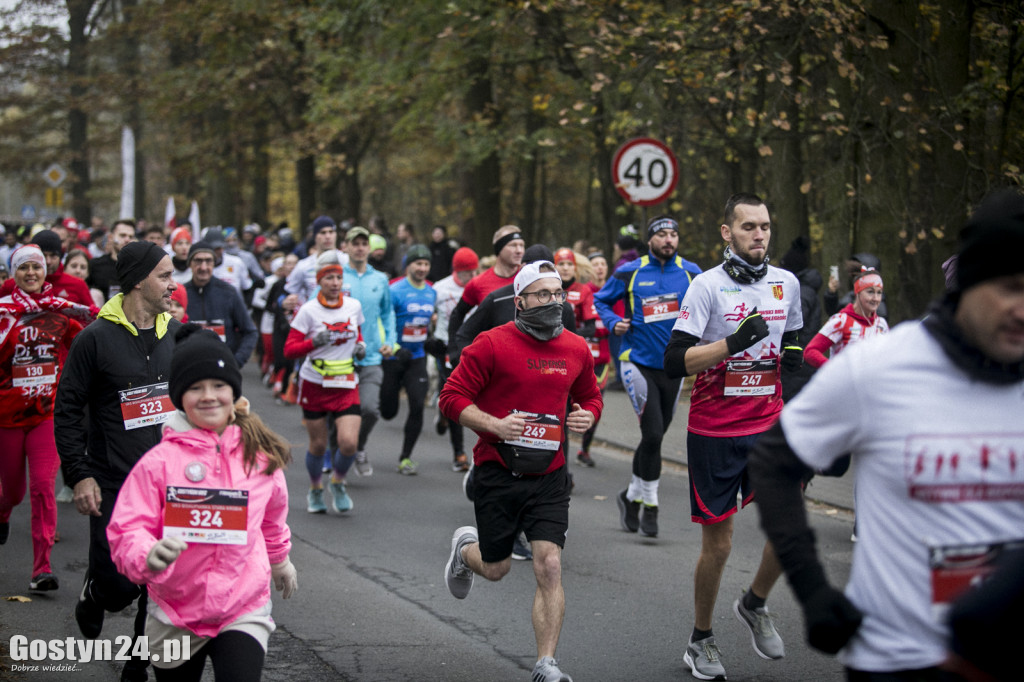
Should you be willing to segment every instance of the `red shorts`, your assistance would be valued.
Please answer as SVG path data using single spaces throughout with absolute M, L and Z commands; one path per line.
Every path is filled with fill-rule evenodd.
M 358 388 L 351 389 L 341 388 L 325 388 L 320 384 L 305 380 L 300 381 L 298 403 L 305 411 L 326 413 L 330 412 L 341 413 L 354 406 L 359 406 L 359 393 Z

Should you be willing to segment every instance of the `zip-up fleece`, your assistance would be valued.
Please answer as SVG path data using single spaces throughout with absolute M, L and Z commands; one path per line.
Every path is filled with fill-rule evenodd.
M 286 560 L 291 549 L 290 530 L 287 524 L 288 494 L 283 470 L 279 469 L 269 476 L 262 473 L 268 462 L 262 452 L 253 470 L 247 476 L 242 458 L 243 448 L 240 429 L 230 424 L 222 435 L 196 427 L 181 433 L 165 426 L 163 440 L 137 463 L 122 486 L 107 531 L 113 561 L 121 573 L 137 584 L 147 584 L 149 595 L 175 625 L 205 637 L 215 637 L 224 626 L 264 606 L 270 598 L 271 565 Z M 167 569 L 156 574 L 147 567 L 146 557 L 162 534 L 167 486 L 248 491 L 247 544 L 239 545 L 191 543 Z M 186 466 L 199 462 L 206 468 L 201 481 L 190 480 L 185 474 Z
M 66 484 L 72 486 L 92 476 L 103 489 L 117 489 L 141 455 L 160 441 L 161 433 L 159 424 L 126 431 L 119 401 L 119 391 L 168 381 L 175 332 L 181 325 L 166 312 L 157 316 L 155 326 L 157 341 L 151 355 L 147 355 L 144 342 L 123 311 L 123 294 L 118 294 L 102 307 L 97 319 L 76 336 L 60 377 L 54 411 L 55 438 Z

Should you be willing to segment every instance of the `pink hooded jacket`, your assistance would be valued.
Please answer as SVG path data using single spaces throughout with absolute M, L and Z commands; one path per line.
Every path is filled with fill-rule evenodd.
M 280 468 L 270 476 L 261 473 L 267 464 L 263 455 L 248 477 L 244 469 L 240 428 L 230 424 L 219 439 L 214 432 L 196 428 L 181 432 L 165 427 L 163 439 L 136 463 L 121 489 L 107 531 L 112 557 L 119 571 L 135 583 L 148 585 L 149 595 L 176 626 L 206 637 L 216 636 L 224 626 L 264 605 L 270 598 L 271 565 L 287 559 L 291 545 L 287 523 L 288 497 L 284 473 Z M 166 489 L 170 486 L 249 490 L 246 545 L 191 543 L 165 571 L 156 574 L 147 567 L 146 556 L 162 534 Z M 185 466 L 199 461 L 205 466 L 205 478 L 195 482 L 185 476 Z

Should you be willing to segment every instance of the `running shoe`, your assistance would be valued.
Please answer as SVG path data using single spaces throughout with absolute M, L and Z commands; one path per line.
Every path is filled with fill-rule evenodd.
M 53 591 L 59 589 L 59 582 L 57 578 L 53 573 L 47 572 L 43 572 L 33 577 L 30 582 L 29 589 L 32 591 Z
M 0 545 L 6 544 L 9 537 L 10 527 L 9 522 L 2 522 L 0 525 Z
M 373 466 L 369 461 L 365 451 L 356 451 L 355 468 L 358 475 L 368 477 L 373 474 Z
M 443 436 L 447 432 L 448 426 L 448 420 L 440 410 L 437 410 L 434 420 L 435 429 L 437 434 Z
M 69 503 L 73 502 L 73 490 L 68 485 L 64 485 L 61 490 L 57 495 L 55 499 L 59 503 Z
M 632 501 L 627 498 L 627 490 L 622 490 L 616 498 L 620 513 L 620 524 L 623 530 L 627 532 L 638 532 L 640 525 L 639 515 L 641 503 Z
M 518 532 L 514 541 L 511 557 L 514 560 L 521 561 L 532 560 L 533 556 L 531 546 L 527 541 L 523 532 Z
M 465 563 L 461 553 L 462 548 L 466 545 L 478 541 L 478 536 L 476 528 L 469 526 L 459 527 L 454 533 L 451 542 L 451 553 L 445 568 L 445 581 L 450 592 L 456 599 L 464 599 L 469 593 L 473 585 L 474 575 L 472 571 Z
M 531 682 L 572 682 L 572 678 L 559 669 L 557 661 L 551 657 L 544 657 L 537 661 L 532 673 Z
M 104 609 L 92 599 L 91 592 L 89 588 L 90 580 L 87 572 L 84 579 L 82 590 L 74 611 L 76 622 L 83 636 L 89 639 L 95 639 L 101 634 L 105 613 Z
M 330 481 L 329 486 L 332 497 L 332 505 L 335 511 L 339 513 L 351 511 L 354 505 L 352 500 L 348 494 L 344 482 L 340 482 Z
M 456 455 L 453 461 L 452 468 L 453 472 L 467 472 L 469 469 L 469 464 L 467 456 L 463 453 Z
M 400 462 L 397 469 L 400 474 L 408 476 L 416 475 L 418 470 L 418 464 L 409 458 L 403 458 Z
M 703 680 L 727 680 L 726 674 L 721 659 L 720 651 L 715 642 L 715 638 L 712 636 L 695 642 L 691 639 L 688 644 L 684 657 L 684 663 L 691 669 L 691 673 L 695 678 Z
M 586 452 L 581 450 L 577 454 L 576 458 L 579 464 L 588 467 L 593 468 L 596 464 L 590 454 Z
M 656 537 L 658 534 L 658 506 L 643 504 L 640 519 L 640 532 L 644 535 L 650 537 Z
M 307 494 L 307 511 L 310 513 L 326 513 L 327 510 L 324 501 L 324 492 L 322 488 L 311 488 Z
M 744 606 L 742 597 L 733 603 L 733 610 L 738 619 L 749 629 L 751 636 L 751 642 L 755 651 L 761 658 L 769 660 L 777 660 L 783 658 L 785 654 L 783 642 L 775 627 L 771 616 L 765 607 L 750 610 Z

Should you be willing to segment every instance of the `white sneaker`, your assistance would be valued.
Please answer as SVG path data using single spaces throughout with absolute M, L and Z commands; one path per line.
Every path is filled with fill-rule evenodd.
M 572 682 L 572 678 L 568 675 L 562 672 L 558 667 L 557 661 L 551 657 L 542 657 L 535 665 L 531 678 L 531 682 Z
M 460 550 L 466 545 L 479 540 L 476 528 L 469 526 L 459 527 L 454 533 L 451 542 L 451 553 L 445 568 L 445 580 L 448 588 L 452 595 L 458 599 L 464 599 L 469 593 L 474 583 L 474 574 L 464 561 Z
M 361 476 L 370 477 L 373 473 L 373 466 L 369 461 L 365 451 L 357 451 L 356 454 L 355 465 L 356 473 Z

